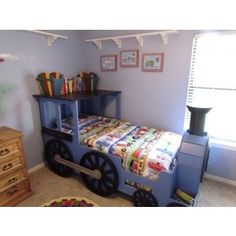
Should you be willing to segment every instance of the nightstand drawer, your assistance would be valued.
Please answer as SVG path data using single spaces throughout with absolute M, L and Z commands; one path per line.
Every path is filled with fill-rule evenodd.
M 29 191 L 29 186 L 27 182 L 28 181 L 22 181 L 22 182 L 12 187 L 11 187 L 3 192 L 0 193 L 0 206 L 7 205 L 7 203 L 14 200 L 15 199 L 19 198 L 23 195 Z
M 13 185 L 18 183 L 23 180 L 26 179 L 26 175 L 25 170 L 22 170 L 22 171 L 15 173 L 4 178 L 0 180 L 0 193 L 2 189 L 7 188 Z
M 185 142 L 182 142 L 180 149 L 180 152 L 188 154 L 193 155 L 204 158 L 205 154 L 205 146 L 198 145 Z
M 23 166 L 21 156 L 18 151 L 17 155 L 18 154 L 19 155 L 10 156 L 10 158 L 7 158 L 5 162 L 0 163 L 0 177 L 2 177 L 9 174 L 14 170 L 15 171 L 19 168 Z

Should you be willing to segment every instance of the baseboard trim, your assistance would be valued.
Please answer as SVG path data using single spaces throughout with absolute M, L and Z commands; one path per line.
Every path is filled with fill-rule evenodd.
M 230 185 L 236 187 L 236 181 L 228 179 L 213 175 L 205 173 L 204 176 L 204 178 L 212 180 L 225 184 Z
M 43 162 L 39 164 L 38 165 L 33 167 L 28 170 L 29 175 L 30 174 L 40 169 L 45 166 L 45 163 Z

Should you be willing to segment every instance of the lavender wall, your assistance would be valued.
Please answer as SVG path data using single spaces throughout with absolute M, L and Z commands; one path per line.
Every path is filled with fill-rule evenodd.
M 116 45 L 111 41 L 104 41 L 102 50 L 99 50 L 93 43 L 84 43 L 85 61 L 87 71 L 92 71 L 98 73 L 100 77 L 99 88 L 103 89 L 122 90 L 121 103 L 121 118 L 132 122 L 145 124 L 153 127 L 157 127 L 175 132 L 182 133 L 188 82 L 192 45 L 194 31 L 181 31 L 178 35 L 170 35 L 168 45 L 164 45 L 160 36 L 153 36 L 145 37 L 144 42 L 144 47 L 139 47 L 135 39 L 126 39 L 122 40 L 122 49 L 118 49 Z M 141 65 L 141 57 L 143 53 L 148 53 L 151 52 L 164 52 L 164 67 L 163 72 L 142 72 Z M 126 49 L 139 49 L 139 68 L 120 68 L 119 63 L 119 51 Z M 117 72 L 101 72 L 100 67 L 100 56 L 108 54 L 118 54 L 118 67 Z M 144 31 L 85 31 L 83 35 L 85 39 L 104 37 L 137 33 Z
M 24 134 L 23 139 L 26 159 L 28 168 L 35 166 L 43 161 L 43 147 L 41 133 L 40 119 L 38 105 L 36 101 L 32 98 L 32 94 L 38 93 L 39 91 L 35 82 L 35 76 L 42 71 L 59 71 L 67 76 L 75 76 L 79 71 L 84 70 L 83 49 L 81 46 L 81 32 L 75 31 L 57 31 L 56 33 L 62 34 L 70 37 L 66 40 L 62 39 L 57 39 L 51 47 L 47 46 L 47 42 L 44 36 L 25 31 L 0 31 L 0 54 L 5 53 L 13 55 L 19 59 L 14 61 L 11 60 L 0 63 L 0 84 L 7 84 L 15 88 L 5 96 L 1 96 L 0 124 L 21 130 Z

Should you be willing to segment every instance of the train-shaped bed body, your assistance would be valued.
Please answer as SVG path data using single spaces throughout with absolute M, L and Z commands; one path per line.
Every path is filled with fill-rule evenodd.
M 45 159 L 52 170 L 60 176 L 68 176 L 74 172 L 80 174 L 85 184 L 91 191 L 104 197 L 108 196 L 114 192 L 118 191 L 132 197 L 135 206 L 185 206 L 196 205 L 200 184 L 206 165 L 208 150 L 208 136 L 203 137 L 192 135 L 185 133 L 182 139 L 181 144 L 174 158 L 168 171 L 161 171 L 156 178 L 147 178 L 127 170 L 123 167 L 121 159 L 114 155 L 95 150 L 86 145 L 81 145 L 80 141 L 79 120 L 79 114 L 94 114 L 104 116 L 108 105 L 115 101 L 114 106 L 115 118 L 120 119 L 120 91 L 95 90 L 97 91 L 82 91 L 72 94 L 56 96 L 51 96 L 33 95 L 38 102 L 40 111 L 43 138 L 45 147 Z M 71 117 L 71 121 L 73 128 L 73 133 L 63 127 L 62 120 L 66 117 Z

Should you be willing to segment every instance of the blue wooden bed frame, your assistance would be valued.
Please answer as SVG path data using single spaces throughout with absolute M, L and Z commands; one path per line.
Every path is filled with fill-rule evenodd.
M 47 161 L 57 167 L 58 165 L 63 170 L 63 166 L 75 172 L 91 178 L 97 179 L 101 178 L 101 172 L 94 170 L 90 170 L 84 166 L 81 165 L 81 160 L 85 154 L 90 155 L 88 154 L 94 155 L 99 158 L 99 155 L 107 157 L 111 160 L 118 174 L 118 178 L 114 188 L 112 191 L 118 191 L 133 197 L 135 205 L 142 206 L 161 206 L 176 205 L 187 206 L 187 205 L 172 198 L 177 188 L 182 188 L 179 179 L 188 179 L 191 171 L 183 162 L 174 164 L 170 171 L 165 171 L 161 172 L 156 180 L 152 180 L 146 177 L 143 177 L 124 169 L 119 158 L 110 154 L 99 153 L 86 146 L 80 144 L 78 117 L 81 112 L 83 113 L 101 115 L 105 116 L 105 110 L 108 104 L 115 100 L 115 118 L 120 119 L 120 99 L 121 91 L 116 91 L 98 90 L 92 92 L 86 91 L 82 91 L 75 94 L 71 94 L 60 96 L 49 97 L 40 95 L 33 95 L 39 103 L 42 129 L 42 134 L 44 142 L 45 148 L 47 151 L 47 145 L 54 142 L 61 144 L 71 154 L 73 160 L 65 160 L 62 155 L 55 153 L 53 155 L 53 161 L 48 161 L 46 156 Z M 73 134 L 64 133 L 60 131 L 62 127 L 62 117 L 71 113 L 73 116 Z M 199 177 L 193 187 L 191 183 L 187 184 L 187 190 L 196 200 L 197 198 L 200 180 Z M 143 189 L 138 189 L 126 184 L 126 180 L 128 180 L 151 188 L 151 191 L 147 191 Z M 108 194 L 100 194 L 105 196 L 110 194 L 111 190 Z M 51 126 L 56 123 L 56 128 Z M 180 173 L 179 169 L 185 169 Z

